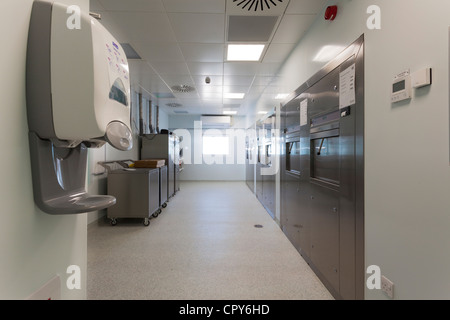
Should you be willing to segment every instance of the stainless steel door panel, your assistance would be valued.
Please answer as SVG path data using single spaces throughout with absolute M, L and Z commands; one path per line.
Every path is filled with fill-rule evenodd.
M 302 226 L 299 214 L 298 202 L 299 186 L 299 176 L 295 177 L 294 175 L 286 174 L 283 183 L 283 191 L 281 195 L 281 200 L 283 205 L 282 216 L 281 214 L 282 222 L 282 226 L 283 230 L 296 249 L 300 251 L 302 249 L 301 244 L 300 238 L 300 234 Z
M 160 190 L 161 194 L 160 195 L 160 199 L 161 205 L 168 201 L 168 193 L 167 174 L 167 166 L 164 166 L 160 168 Z
M 169 190 L 169 197 L 173 196 L 175 192 L 175 161 L 174 153 L 175 151 L 175 144 L 174 139 L 173 137 L 169 135 L 169 139 L 168 152 L 169 152 L 168 157 L 168 164 L 169 172 L 168 170 L 169 176 L 168 180 Z
M 329 189 L 319 186 L 312 186 L 312 194 L 310 198 L 311 206 L 311 259 L 319 271 L 338 293 L 339 291 L 339 202 L 339 193 L 334 190 Z
M 262 178 L 262 202 L 265 207 L 270 215 L 272 216 L 272 219 L 275 215 L 275 194 L 276 190 L 275 185 L 275 176 L 273 175 L 263 175 Z M 269 166 L 265 166 L 262 168 L 270 168 Z
M 154 169 L 156 170 L 151 170 L 149 173 L 149 192 L 148 201 L 149 213 L 152 214 L 157 211 L 160 207 L 159 180 L 159 169 Z
M 256 171 L 255 176 L 256 174 L 256 180 L 255 191 L 257 198 L 261 200 L 263 197 L 263 182 L 261 172 L 261 168 L 264 166 L 260 163 L 257 163 L 256 166 Z
M 337 298 L 350 299 L 363 299 L 365 279 L 364 260 L 364 58 L 363 35 L 289 96 L 291 100 L 282 104 L 281 121 L 285 142 L 289 141 L 293 132 L 300 132 L 300 158 L 294 162 L 299 165 L 297 180 L 292 179 L 292 174 L 288 173 L 289 165 L 287 158 L 289 145 L 285 143 L 282 149 L 281 195 L 281 221 L 283 230 L 296 248 L 305 256 L 324 283 Z M 343 109 L 339 109 L 339 89 L 340 73 L 355 64 L 355 89 L 356 103 Z M 300 124 L 298 111 L 300 102 L 307 103 L 307 119 Z

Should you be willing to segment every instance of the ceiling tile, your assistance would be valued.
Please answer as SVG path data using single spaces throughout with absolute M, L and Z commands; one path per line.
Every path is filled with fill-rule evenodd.
M 156 75 L 156 73 L 153 69 L 146 61 L 138 60 L 129 60 L 128 62 L 130 70 L 130 76 L 141 75 Z
M 232 42 L 265 42 L 269 41 L 273 32 L 275 26 L 278 20 L 278 16 L 250 16 L 234 15 L 228 17 L 227 41 Z
M 180 46 L 183 55 L 186 61 L 191 62 L 222 62 L 224 58 L 224 45 L 220 44 L 188 43 L 181 43 Z
M 276 62 L 277 63 L 272 62 L 269 62 L 265 63 L 261 63 L 256 73 L 259 76 L 275 76 L 280 68 L 282 63 Z
M 226 62 L 228 63 L 224 63 L 224 74 L 227 75 L 253 75 L 258 71 L 260 63 L 256 62 Z
M 254 76 L 236 76 L 232 75 L 234 76 L 224 76 L 223 81 L 223 85 L 228 86 L 242 86 L 240 85 L 246 86 L 250 86 L 252 83 L 254 79 Z
M 200 86 L 206 88 L 220 86 L 223 84 L 223 77 L 221 76 L 208 76 L 210 79 L 210 83 L 208 84 L 206 84 L 205 80 L 206 76 L 200 75 L 194 75 L 192 77 L 195 83 L 199 88 Z
M 195 90 L 194 92 L 182 93 L 174 92 L 175 97 L 176 97 L 181 100 L 188 99 L 190 100 L 195 99 L 199 99 L 199 95 Z M 196 103 L 198 104 L 198 100 L 195 101 L 197 101 Z
M 315 14 L 319 13 L 326 4 L 328 0 L 296 0 L 294 1 L 290 1 L 288 7 L 286 11 L 286 14 Z
M 113 35 L 116 40 L 122 43 L 125 42 L 129 42 L 130 38 L 126 29 L 124 29 L 122 25 L 118 24 L 115 20 L 110 14 L 109 12 L 103 11 L 98 11 L 94 11 L 102 16 L 101 17 L 100 23 Z
M 258 96 L 263 93 L 266 87 L 267 86 L 252 86 L 248 93 L 249 97 L 251 95 L 253 96 L 258 95 Z
M 223 100 L 221 99 L 204 99 L 202 102 L 203 107 L 206 108 L 221 108 L 223 105 Z
M 253 84 L 251 85 L 256 86 L 266 86 L 270 84 L 273 80 L 273 77 L 257 76 L 254 79 Z
M 187 63 L 189 69 L 192 75 L 196 75 L 215 76 L 222 75 L 223 73 L 223 63 L 202 63 L 190 62 L 192 63 Z
M 208 100 L 217 100 L 217 101 L 222 99 L 223 98 L 222 87 L 220 91 L 221 92 L 199 92 L 199 95 L 201 99 Z
M 159 13 L 133 12 L 109 12 L 110 16 L 121 29 L 127 31 L 127 34 L 130 40 L 129 42 L 145 42 L 149 41 L 156 42 L 175 42 L 176 39 L 169 22 L 167 15 Z
M 202 101 L 198 98 L 179 98 L 178 101 L 184 106 L 182 107 L 190 108 L 201 107 L 202 105 Z
M 163 75 L 161 76 L 164 82 L 170 87 L 174 86 L 175 85 L 187 85 L 195 87 L 195 84 L 192 78 L 188 75 Z
M 272 43 L 290 43 L 294 44 L 298 43 L 301 38 L 310 26 L 315 19 L 315 15 L 309 14 L 305 14 L 303 15 L 285 15 L 283 19 L 280 23 L 278 28 L 272 40 Z
M 168 13 L 169 12 L 175 12 L 190 13 L 194 12 L 199 13 L 225 13 L 225 0 L 163 0 L 163 3 Z
M 283 62 L 286 58 L 291 52 L 294 47 L 294 44 L 276 44 L 272 43 L 267 50 L 264 56 L 263 61 L 264 62 Z
M 178 41 L 184 43 L 224 43 L 224 24 L 225 14 L 207 14 L 185 13 L 169 13 L 169 18 Z
M 189 70 L 186 64 L 187 63 L 179 62 L 155 62 L 150 65 L 155 69 L 158 74 L 163 75 L 190 75 Z
M 206 93 L 222 93 L 223 91 L 223 87 L 220 85 L 200 85 L 196 87 L 198 92 L 201 94 Z
M 173 111 L 174 110 L 180 110 L 184 107 L 182 103 L 178 99 L 174 98 L 176 99 L 158 99 L 155 101 L 154 101 L 157 105 L 161 107 L 165 110 Z M 175 105 L 179 105 L 179 107 L 172 107 Z
M 237 103 L 234 103 L 230 104 L 224 104 L 223 107 L 227 109 L 239 109 L 241 106 L 241 104 Z
M 111 11 L 121 11 L 152 12 L 164 12 L 164 7 L 161 0 L 150 0 L 152 1 L 144 0 L 126 0 L 128 1 L 120 0 L 97 0 L 106 10 Z
M 145 77 L 140 83 L 141 86 L 149 92 L 153 94 L 160 93 L 171 93 L 170 89 L 161 79 L 157 78 Z
M 140 42 L 136 42 L 132 45 L 142 58 L 150 62 L 160 62 L 169 61 L 180 62 L 184 62 L 184 58 L 179 47 L 177 43 L 173 42 L 173 43 L 147 42 L 144 43 Z
M 228 86 L 223 86 L 223 92 L 226 93 L 244 93 L 246 94 L 249 90 L 250 86 L 238 85 L 230 85 Z M 238 101 L 239 101 L 239 99 L 235 99 Z M 234 100 L 233 98 L 232 100 Z

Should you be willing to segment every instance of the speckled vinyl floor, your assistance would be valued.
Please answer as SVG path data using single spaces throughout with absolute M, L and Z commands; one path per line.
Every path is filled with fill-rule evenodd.
M 152 218 L 150 226 L 145 227 L 139 219 L 118 220 L 117 226 L 111 226 L 107 220 L 90 224 L 88 229 L 87 299 L 112 299 L 217 300 L 304 300 L 333 299 L 329 293 L 249 189 L 244 182 L 183 182 L 180 190 L 157 218 Z M 254 228 L 259 223 L 263 228 Z

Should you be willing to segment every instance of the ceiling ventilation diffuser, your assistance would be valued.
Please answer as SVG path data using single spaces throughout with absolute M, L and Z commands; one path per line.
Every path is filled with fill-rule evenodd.
M 284 1 L 282 0 L 233 0 L 233 1 L 237 6 L 241 6 L 243 10 L 246 10 L 251 11 L 252 9 L 255 11 L 264 11 L 264 8 L 268 10 L 272 8 L 277 6 L 277 3 L 281 3 Z
M 171 108 L 177 108 L 182 107 L 182 104 L 176 103 L 168 103 L 165 105 Z
M 195 88 L 191 86 L 187 85 L 174 85 L 176 86 L 172 86 L 171 89 L 176 92 L 185 93 L 187 93 L 195 91 Z

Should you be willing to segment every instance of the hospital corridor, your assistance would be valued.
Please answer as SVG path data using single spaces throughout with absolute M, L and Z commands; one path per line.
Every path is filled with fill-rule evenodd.
M 2 57 L 0 140 L 2 146 L 0 192 L 2 219 L 0 226 L 0 300 L 60 300 L 87 304 L 123 301 L 150 309 L 167 311 L 166 317 L 257 315 L 280 319 L 282 310 L 291 317 L 305 303 L 338 304 L 344 301 L 450 300 L 450 104 L 450 0 L 0 0 Z

